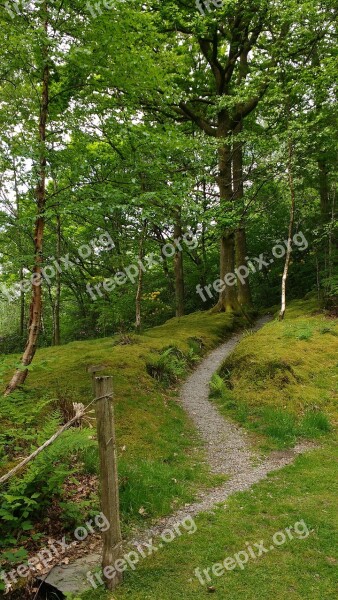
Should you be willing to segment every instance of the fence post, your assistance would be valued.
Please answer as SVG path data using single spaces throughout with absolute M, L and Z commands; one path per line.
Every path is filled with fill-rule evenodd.
M 112 397 L 113 393 L 112 376 L 95 377 L 95 408 L 97 424 L 97 433 L 99 449 L 101 498 L 101 509 L 108 521 L 110 526 L 103 534 L 103 557 L 102 561 L 103 575 L 107 588 L 112 591 L 122 580 L 123 574 L 113 568 L 115 561 L 122 557 L 122 541 L 119 511 L 119 501 L 118 478 L 115 433 Z
M 103 365 L 90 365 L 92 366 L 88 366 L 86 370 L 91 375 L 92 379 L 92 388 L 94 396 L 95 396 L 95 378 L 97 373 L 101 371 L 105 370 L 106 367 Z

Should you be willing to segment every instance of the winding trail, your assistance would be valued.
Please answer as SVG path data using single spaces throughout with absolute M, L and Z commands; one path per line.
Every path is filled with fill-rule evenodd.
M 273 452 L 264 460 L 250 447 L 246 432 L 234 424 L 226 420 L 209 400 L 209 383 L 212 376 L 234 349 L 244 334 L 240 333 L 234 335 L 227 341 L 210 353 L 198 366 L 182 386 L 180 402 L 192 420 L 205 443 L 208 462 L 213 472 L 230 476 L 226 482 L 217 488 L 202 492 L 194 503 L 187 505 L 173 514 L 158 521 L 154 526 L 138 535 L 137 540 L 127 541 L 126 549 L 141 544 L 158 535 L 189 515 L 194 516 L 199 513 L 213 509 L 217 503 L 222 503 L 233 493 L 246 490 L 267 476 L 270 472 L 278 470 L 293 462 L 295 457 L 312 447 L 309 443 L 298 444 L 291 450 Z M 100 564 L 101 554 L 96 552 L 73 562 L 68 566 L 55 566 L 44 581 L 63 592 L 82 592 L 89 588 L 86 573 L 90 570 L 94 570 Z M 253 331 L 257 331 L 269 321 L 270 317 L 263 317 L 256 322 Z
M 208 461 L 213 473 L 234 475 L 249 470 L 252 463 L 252 453 L 242 431 L 224 418 L 209 400 L 209 384 L 214 373 L 220 368 L 224 361 L 231 353 L 242 338 L 243 332 L 233 336 L 227 341 L 210 353 L 190 376 L 182 387 L 180 398 L 182 406 L 190 416 L 206 445 Z M 265 317 L 256 322 L 254 330 L 260 329 L 269 319 Z
M 218 370 L 240 341 L 244 334 L 243 332 L 234 335 L 227 341 L 211 352 L 199 365 L 182 386 L 180 397 L 180 402 L 191 418 L 205 443 L 208 461 L 212 472 L 231 476 L 224 484 L 214 489 L 202 492 L 196 502 L 183 508 L 171 516 L 162 520 L 151 529 L 147 531 L 147 535 L 160 535 L 162 531 L 188 515 L 193 515 L 212 509 L 216 504 L 224 502 L 230 494 L 248 489 L 254 484 L 265 478 L 270 472 L 278 470 L 293 462 L 296 456 L 308 450 L 311 446 L 308 442 L 300 443 L 290 450 L 272 452 L 265 460 L 251 448 L 245 431 L 223 417 L 215 406 L 209 400 L 209 385 L 212 375 Z M 253 326 L 252 331 L 257 331 L 270 321 L 270 317 L 261 317 Z

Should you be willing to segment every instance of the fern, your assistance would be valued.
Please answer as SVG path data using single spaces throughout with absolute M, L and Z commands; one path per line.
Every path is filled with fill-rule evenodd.
M 218 374 L 214 374 L 210 382 L 210 395 L 213 397 L 222 397 L 223 394 L 226 388 L 225 384 L 223 380 Z
M 64 492 L 64 484 L 67 478 L 79 471 L 79 467 L 87 452 L 97 453 L 96 443 L 92 440 L 92 430 L 88 429 L 73 428 L 65 432 L 49 447 L 40 454 L 28 465 L 26 469 L 17 476 L 10 480 L 6 490 L 0 497 L 0 514 L 4 522 L 3 532 L 4 538 L 0 545 L 15 545 L 22 531 L 28 531 L 33 527 L 32 523 L 40 518 L 47 507 L 51 505 L 56 496 L 62 499 Z M 61 417 L 59 411 L 55 411 L 38 434 L 32 449 L 38 447 L 53 435 L 59 429 Z

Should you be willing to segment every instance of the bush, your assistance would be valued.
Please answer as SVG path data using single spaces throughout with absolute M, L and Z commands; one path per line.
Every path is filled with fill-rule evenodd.
M 0 542 L 0 547 L 9 547 L 25 540 L 25 533 L 33 528 L 35 523 L 39 521 L 56 498 L 62 499 L 64 494 L 64 484 L 67 478 L 78 471 L 84 452 L 92 448 L 94 443 L 89 435 L 92 431 L 85 429 L 71 429 L 63 434 L 55 443 L 41 453 L 27 466 L 26 470 L 8 481 L 7 488 L 0 496 L 0 515 L 3 521 L 2 532 L 2 538 Z M 33 447 L 38 447 L 55 433 L 59 427 L 61 418 L 59 413 L 55 412 L 40 432 Z M 71 520 L 64 513 L 63 520 Z

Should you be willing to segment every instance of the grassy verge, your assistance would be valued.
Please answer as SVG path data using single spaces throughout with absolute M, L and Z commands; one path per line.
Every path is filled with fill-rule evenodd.
M 260 446 L 264 449 L 289 447 L 295 444 L 297 438 L 316 439 L 328 433 L 337 421 L 337 382 L 338 326 L 337 321 L 330 319 L 319 313 L 313 300 L 305 302 L 297 301 L 290 305 L 285 321 L 273 320 L 253 336 L 249 335 L 238 345 L 234 352 L 223 365 L 218 375 L 214 376 L 211 385 L 211 393 L 223 414 L 235 420 L 254 434 Z
M 179 319 L 174 319 L 139 336 L 128 336 L 75 343 L 38 351 L 26 385 L 22 391 L 0 401 L 0 473 L 6 473 L 17 461 L 19 456 L 25 456 L 54 433 L 60 424 L 68 419 L 72 412 L 72 401 L 89 403 L 92 398 L 90 378 L 86 371 L 87 366 L 100 364 L 105 367 L 102 373 L 114 376 L 115 407 L 121 488 L 121 506 L 124 529 L 170 512 L 183 503 L 191 501 L 197 488 L 210 485 L 216 481 L 201 464 L 201 446 L 193 427 L 176 400 L 176 384 L 203 354 L 227 335 L 240 323 L 229 316 L 198 313 Z M 86 518 L 98 510 L 97 483 L 97 448 L 94 430 L 89 428 L 87 421 L 83 429 L 73 429 L 65 434 L 48 450 L 43 453 L 2 491 L 0 502 L 0 513 L 4 524 L 1 548 L 12 548 L 3 554 L 3 561 L 15 562 L 24 558 L 28 544 L 41 545 L 45 535 L 55 535 L 59 538 L 62 532 L 83 524 Z M 16 356 L 3 357 L 2 371 L 5 380 L 17 361 Z

